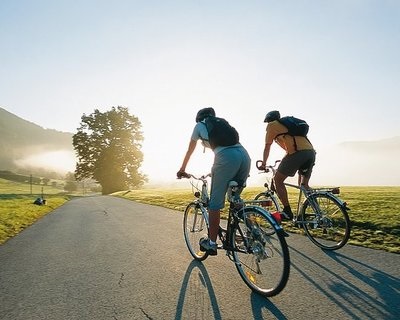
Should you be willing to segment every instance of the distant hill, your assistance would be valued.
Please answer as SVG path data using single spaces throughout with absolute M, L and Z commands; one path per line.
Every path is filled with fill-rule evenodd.
M 20 168 L 19 162 L 27 158 L 45 153 L 62 151 L 73 154 L 72 137 L 73 133 L 62 132 L 51 129 L 45 129 L 31 122 L 25 120 L 11 113 L 0 107 L 0 170 L 15 170 Z M 36 166 L 34 163 L 32 167 Z

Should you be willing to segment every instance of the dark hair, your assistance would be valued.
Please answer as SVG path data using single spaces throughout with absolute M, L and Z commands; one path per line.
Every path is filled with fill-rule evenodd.
M 207 107 L 209 108 L 204 108 L 198 111 L 198 112 L 196 116 L 196 122 L 199 122 L 203 120 L 207 117 L 210 116 L 214 116 L 216 115 L 215 110 L 211 107 Z
M 275 110 L 268 112 L 265 117 L 264 122 L 269 122 L 267 123 L 280 119 L 280 112 L 276 110 Z

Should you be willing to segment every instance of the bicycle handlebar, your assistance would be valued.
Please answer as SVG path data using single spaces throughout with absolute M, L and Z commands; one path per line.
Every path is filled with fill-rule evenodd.
M 207 174 L 208 175 L 203 175 L 199 177 L 197 177 L 192 174 L 186 173 L 187 172 L 182 172 L 180 176 L 177 177 L 177 179 L 186 178 L 188 179 L 193 178 L 193 179 L 203 181 L 209 177 L 211 177 L 211 173 Z
M 276 170 L 277 169 L 275 169 L 278 163 L 282 161 L 280 160 L 276 160 L 274 164 L 275 165 L 270 165 L 262 166 L 262 160 L 257 160 L 256 162 L 256 166 L 258 170 L 269 173 L 268 172 L 271 170 L 274 174 Z

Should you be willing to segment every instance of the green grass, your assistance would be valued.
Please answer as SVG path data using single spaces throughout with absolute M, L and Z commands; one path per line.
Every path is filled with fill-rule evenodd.
M 64 194 L 62 190 L 51 186 L 32 185 L 5 180 L 0 178 L 0 245 L 10 238 L 16 235 L 27 227 L 31 225 L 42 217 L 68 201 L 70 197 Z M 44 193 L 44 197 L 46 200 L 46 205 L 37 205 L 33 204 L 34 200 L 42 195 L 42 191 Z
M 27 183 L 21 183 L 7 180 L 0 178 L 0 195 L 7 195 L 11 194 L 18 195 L 30 195 L 32 190 L 32 196 L 40 196 L 43 192 L 46 194 L 56 194 L 63 193 L 63 190 L 59 188 L 55 188 L 51 186 L 37 185 L 31 185 Z
M 24 229 L 32 224 L 45 215 L 66 202 L 69 198 L 66 196 L 51 195 L 46 197 L 46 205 L 33 205 L 34 197 L 26 195 L 0 195 L 0 245 L 10 238 L 16 235 Z
M 342 189 L 341 198 L 346 200 L 351 210 L 349 213 L 352 224 L 352 231 L 350 243 L 362 246 L 385 250 L 391 252 L 400 253 L 400 187 L 347 187 Z
M 350 209 L 349 214 L 352 225 L 351 237 L 349 243 L 360 246 L 383 250 L 395 253 L 400 253 L 400 187 L 341 187 L 341 191 L 340 198 L 348 203 Z M 194 197 L 189 187 L 188 189 L 153 189 L 135 190 L 115 193 L 114 195 L 143 203 L 161 206 L 182 212 L 186 206 Z M 255 195 L 262 191 L 262 188 L 250 187 L 244 190 L 243 195 L 243 199 L 253 199 Z M 297 194 L 289 190 L 289 197 L 294 209 L 296 206 Z M 287 229 L 292 232 L 303 233 L 303 231 L 286 225 Z M 226 209 L 223 215 L 226 216 Z
M 398 253 L 400 253 L 400 187 L 342 187 L 340 197 L 347 202 L 350 209 L 349 213 L 352 224 L 352 231 L 349 243 L 356 245 Z M 49 186 L 43 186 L 33 185 L 31 194 L 31 185 L 23 184 L 0 179 L 0 245 L 12 237 L 70 199 L 71 195 L 67 195 L 60 189 Z M 182 189 L 146 189 L 118 192 L 113 195 L 143 203 L 161 206 L 182 212 L 186 206 L 194 197 L 190 188 Z M 249 186 L 243 193 L 243 198 L 252 199 L 264 189 Z M 39 206 L 32 203 L 43 192 L 47 201 L 46 205 Z M 294 209 L 295 207 L 296 194 L 288 192 Z M 290 232 L 302 232 L 301 230 L 292 228 L 286 225 Z M 223 216 L 227 215 L 225 210 Z

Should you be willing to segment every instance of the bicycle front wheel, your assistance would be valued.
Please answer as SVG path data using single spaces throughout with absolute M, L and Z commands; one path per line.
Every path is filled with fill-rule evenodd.
M 198 204 L 192 201 L 186 208 L 184 214 L 183 220 L 183 224 L 184 238 L 189 251 L 193 258 L 199 261 L 205 260 L 208 256 L 208 253 L 201 251 L 199 243 L 200 239 L 208 234 L 208 229 L 206 217 L 206 210 Z
M 289 250 L 283 233 L 283 229 L 279 226 L 268 212 L 257 206 L 249 206 L 243 209 L 243 219 L 232 227 L 230 236 L 233 258 L 237 269 L 241 277 L 249 288 L 258 293 L 264 296 L 270 297 L 276 295 L 284 289 L 289 277 L 290 265 Z
M 350 222 L 346 207 L 337 199 L 332 195 L 325 193 L 317 193 L 309 196 L 305 201 L 301 210 L 300 216 L 303 221 L 303 227 L 307 235 L 312 242 L 321 248 L 328 250 L 336 250 L 344 246 L 347 242 L 350 236 Z

